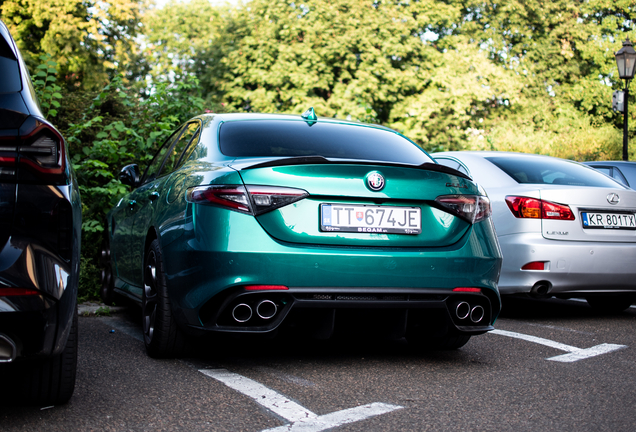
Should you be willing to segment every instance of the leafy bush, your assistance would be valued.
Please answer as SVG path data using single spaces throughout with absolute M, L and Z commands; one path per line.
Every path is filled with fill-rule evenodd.
M 99 258 L 107 212 L 128 189 L 118 179 L 119 169 L 130 163 L 138 163 L 142 169 L 151 160 L 160 144 L 183 122 L 193 116 L 203 112 L 203 100 L 196 96 L 198 82 L 196 78 L 189 78 L 177 83 L 160 82 L 143 90 L 151 96 L 144 97 L 125 86 L 122 76 L 116 76 L 99 92 L 88 98 L 76 93 L 60 94 L 61 89 L 56 82 L 56 65 L 48 58 L 42 57 L 43 62 L 34 79 L 37 94 L 48 116 L 58 116 L 62 121 L 56 124 L 66 139 L 73 166 L 77 174 L 82 200 L 82 252 L 79 297 L 83 300 L 97 298 L 99 289 Z
M 591 117 L 574 109 L 555 112 L 548 110 L 536 110 L 533 115 L 522 115 L 501 121 L 489 130 L 471 129 L 467 131 L 466 150 L 484 150 L 507 151 L 541 154 L 579 161 L 606 160 L 620 160 L 622 153 L 622 132 L 608 124 L 594 125 Z M 630 158 L 632 161 L 635 155 L 633 150 Z

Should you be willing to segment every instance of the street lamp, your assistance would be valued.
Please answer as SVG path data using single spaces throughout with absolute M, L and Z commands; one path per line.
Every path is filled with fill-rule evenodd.
M 624 116 L 623 129 L 623 160 L 628 161 L 628 89 L 630 80 L 633 79 L 636 62 L 636 52 L 633 48 L 633 44 L 626 38 L 621 49 L 615 54 L 620 79 L 625 79 L 625 85 L 623 97 L 623 112 Z

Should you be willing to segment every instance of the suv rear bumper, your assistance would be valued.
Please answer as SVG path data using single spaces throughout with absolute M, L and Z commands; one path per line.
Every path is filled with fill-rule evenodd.
M 76 311 L 79 270 L 79 253 L 81 218 L 78 193 L 74 192 L 71 185 L 56 186 L 18 185 L 18 190 L 14 218 L 10 235 L 0 247 L 0 333 L 15 344 L 17 352 L 16 359 L 56 355 L 62 352 L 68 338 L 72 322 L 72 316 Z M 30 291 L 30 295 L 19 295 L 19 290 Z

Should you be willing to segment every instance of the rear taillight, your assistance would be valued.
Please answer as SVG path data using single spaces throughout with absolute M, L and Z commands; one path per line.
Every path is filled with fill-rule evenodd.
M 192 203 L 217 205 L 226 208 L 250 214 L 257 215 L 282 207 L 305 198 L 310 195 L 306 191 L 299 189 L 281 187 L 248 185 L 249 186 L 227 185 L 211 185 L 207 186 L 199 186 L 188 189 L 187 200 Z
M 15 176 L 16 172 L 16 167 L 15 169 L 16 161 L 16 152 L 12 156 L 8 149 L 0 147 L 0 154 L 4 154 L 0 158 L 0 179 L 9 179 Z
M 0 297 L 17 296 L 24 296 L 41 295 L 42 293 L 36 290 L 32 289 L 21 288 L 7 287 L 0 287 Z
M 466 220 L 471 223 L 475 223 L 485 219 L 491 216 L 491 208 L 489 199 L 485 196 L 475 195 L 448 195 L 444 196 L 440 196 L 435 201 L 452 213 Z
M 10 134 L 10 131 L 0 131 L 0 180 L 5 179 L 10 179 L 14 177 L 16 173 L 17 147 L 17 140 L 15 136 Z
M 46 123 L 30 116 L 25 122 L 20 129 L 20 144 L 18 148 L 18 164 L 20 171 L 20 177 L 22 181 L 37 180 L 43 180 L 49 182 L 63 181 L 65 168 L 64 141 L 62 137 L 53 127 Z
M 520 218 L 548 219 L 565 220 L 575 220 L 575 217 L 569 206 L 555 203 L 535 198 L 512 196 L 506 196 L 506 203 L 515 217 Z

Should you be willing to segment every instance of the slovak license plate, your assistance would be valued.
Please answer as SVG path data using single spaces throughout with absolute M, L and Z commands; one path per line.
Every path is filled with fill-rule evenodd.
M 320 205 L 320 227 L 322 231 L 328 231 L 370 233 L 384 233 L 409 234 L 413 235 L 421 233 L 421 209 L 417 207 L 379 206 L 367 205 L 334 204 L 324 203 Z
M 583 228 L 610 229 L 623 229 L 636 230 L 636 217 L 634 213 L 610 213 L 582 212 L 581 215 Z

